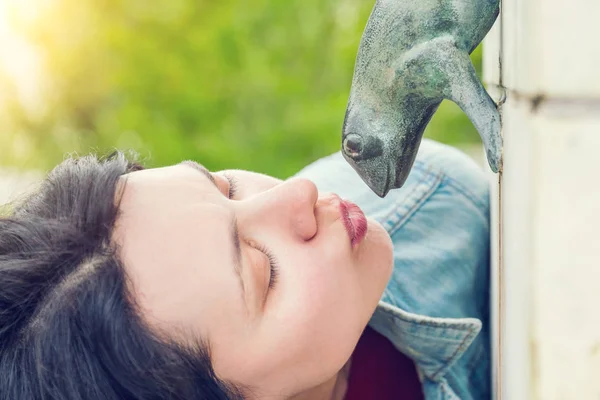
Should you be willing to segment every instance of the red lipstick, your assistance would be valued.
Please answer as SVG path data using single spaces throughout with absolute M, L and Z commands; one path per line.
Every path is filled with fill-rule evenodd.
M 343 221 L 351 242 L 351 246 L 354 247 L 364 238 L 367 232 L 367 220 L 362 210 L 355 204 L 346 200 L 340 200 L 340 207 Z

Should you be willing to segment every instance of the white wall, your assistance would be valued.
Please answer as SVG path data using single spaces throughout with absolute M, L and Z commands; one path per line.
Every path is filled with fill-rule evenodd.
M 496 99 L 504 89 L 507 101 L 502 105 L 504 146 L 504 171 L 500 177 L 490 175 L 495 187 L 493 217 L 497 222 L 493 240 L 496 337 L 496 398 L 506 400 L 537 399 L 600 399 L 600 0 L 504 0 L 499 21 L 486 39 L 484 47 L 484 80 Z

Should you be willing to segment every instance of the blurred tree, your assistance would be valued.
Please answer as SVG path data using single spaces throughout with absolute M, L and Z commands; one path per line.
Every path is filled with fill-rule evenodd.
M 176 0 L 151 3 L 140 0 L 52 0 L 26 30 L 29 39 L 38 48 L 44 62 L 45 75 L 43 96 L 44 112 L 33 117 L 14 104 L 0 116 L 2 122 L 0 160 L 20 163 L 24 153 L 29 166 L 49 168 L 61 160 L 65 152 L 105 151 L 115 147 L 138 150 L 151 166 L 168 164 L 187 158 L 199 160 L 210 169 L 237 168 L 257 170 L 281 177 L 288 176 L 315 159 L 339 149 L 341 130 L 359 40 L 373 3 L 356 0 Z M 444 103 L 428 127 L 426 135 L 450 143 L 478 140 L 476 132 L 457 106 Z M 27 141 L 27 152 L 14 152 L 22 141 Z M 479 67 L 481 55 L 478 49 L 474 54 L 475 63 Z

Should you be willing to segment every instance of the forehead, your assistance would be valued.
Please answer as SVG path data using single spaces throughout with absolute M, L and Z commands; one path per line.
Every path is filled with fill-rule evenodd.
M 119 205 L 120 213 L 114 232 L 114 239 L 118 246 L 137 301 L 148 319 L 169 327 L 177 326 L 199 330 L 208 330 L 210 324 L 211 304 L 224 304 L 233 314 L 239 305 L 231 299 L 239 299 L 229 250 L 230 246 L 229 229 L 230 212 L 219 198 L 220 194 L 211 182 L 201 174 L 186 166 L 176 166 L 157 169 L 138 171 L 124 176 L 121 201 Z
M 213 183 L 199 172 L 183 165 L 137 171 L 123 176 L 120 182 L 119 199 L 119 219 L 117 223 L 117 229 L 123 238 L 142 237 L 149 243 L 168 238 L 175 232 L 179 232 L 174 237 L 181 241 L 185 238 L 184 233 L 188 233 L 188 236 L 200 238 L 207 237 L 225 238 L 227 227 L 225 222 L 230 212 L 225 206 L 220 193 Z
M 172 166 L 135 171 L 122 176 L 119 182 L 121 189 L 121 193 L 123 197 L 142 197 L 135 200 L 142 200 L 155 192 L 162 192 L 164 199 L 186 190 L 193 191 L 197 194 L 212 195 L 218 194 L 214 185 L 208 178 L 198 171 L 190 167 L 182 164 Z M 166 191 L 165 188 L 176 191 L 174 192 Z

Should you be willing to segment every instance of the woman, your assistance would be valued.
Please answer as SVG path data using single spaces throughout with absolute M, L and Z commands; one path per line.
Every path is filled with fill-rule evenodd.
M 122 153 L 101 161 L 93 157 L 65 161 L 54 170 L 35 194 L 14 206 L 11 215 L 0 220 L 0 399 L 383 399 L 388 398 L 489 399 L 488 290 L 488 256 L 489 226 L 488 189 L 482 172 L 463 153 L 425 139 L 406 185 L 381 199 L 374 195 L 338 154 L 322 159 L 285 181 L 250 172 L 233 170 L 210 173 L 194 161 L 148 171 L 126 161 Z

